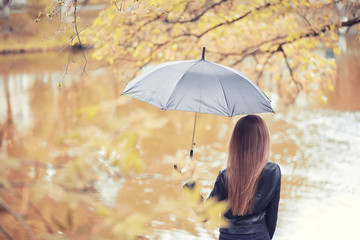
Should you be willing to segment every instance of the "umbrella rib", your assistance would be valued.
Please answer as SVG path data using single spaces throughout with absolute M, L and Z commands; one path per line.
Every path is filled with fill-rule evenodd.
M 196 61 L 188 67 L 189 68 L 185 71 L 183 73 L 179 79 L 179 80 L 176 84 L 174 88 L 175 91 L 176 87 L 177 87 L 184 76 L 189 69 L 200 62 L 202 60 L 197 60 L 199 61 Z M 172 97 L 174 94 L 174 90 L 168 99 L 165 105 L 165 109 L 169 108 L 168 107 L 169 101 Z M 184 97 L 184 95 L 178 103 L 177 106 L 178 106 Z
M 233 109 L 230 114 L 229 109 L 230 111 L 228 100 L 225 93 L 224 88 L 220 80 L 219 79 L 219 83 L 221 87 L 222 91 L 224 95 L 225 100 L 227 105 L 228 112 L 228 116 L 231 117 L 233 114 Z M 216 76 L 216 73 L 215 74 Z
M 224 89 L 219 77 L 217 73 L 211 68 L 210 68 L 213 72 L 217 79 L 221 87 L 225 100 L 227 107 L 228 116 L 231 117 L 233 114 L 233 112 L 229 113 L 229 105 Z
M 233 68 L 216 63 L 212 63 L 214 64 L 229 70 L 234 73 L 239 75 L 245 79 L 255 90 L 259 92 L 264 99 L 270 102 L 272 102 L 271 101 L 263 91 L 254 83 L 243 73 Z

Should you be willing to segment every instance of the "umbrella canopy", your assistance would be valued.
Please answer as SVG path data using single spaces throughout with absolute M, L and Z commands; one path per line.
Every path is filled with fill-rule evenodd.
M 143 73 L 127 84 L 122 94 L 125 94 L 158 107 L 164 110 L 174 110 L 221 115 L 230 117 L 237 115 L 255 113 L 274 112 L 270 104 L 270 99 L 247 77 L 239 71 L 232 68 L 208 61 L 204 60 L 205 48 L 203 48 L 202 60 L 191 60 L 168 62 L 160 64 Z M 195 113 L 195 119 L 191 151 L 190 152 L 190 158 L 192 155 L 197 115 Z
M 203 60 L 194 60 L 167 62 L 156 66 L 143 73 L 127 84 L 123 93 L 132 97 L 148 103 L 165 110 L 177 110 L 222 115 L 231 117 L 235 115 L 239 115 L 253 113 L 274 112 L 270 104 L 269 98 L 247 77 L 242 73 L 232 68 L 208 61 Z

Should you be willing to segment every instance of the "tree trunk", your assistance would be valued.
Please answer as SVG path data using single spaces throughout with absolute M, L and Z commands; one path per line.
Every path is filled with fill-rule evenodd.
M 11 28 L 9 24 L 10 12 L 10 8 L 11 0 L 2 0 L 0 6 L 0 25 L 2 29 L 2 30 L 5 34 L 9 34 L 11 32 Z
M 4 77 L 4 84 L 6 93 L 7 109 L 7 119 L 3 125 L 0 125 L 0 147 L 2 147 L 2 141 L 5 139 L 9 140 L 13 140 L 14 134 L 14 124 L 12 116 L 12 112 L 10 98 L 10 93 L 8 85 L 8 77 L 6 74 Z

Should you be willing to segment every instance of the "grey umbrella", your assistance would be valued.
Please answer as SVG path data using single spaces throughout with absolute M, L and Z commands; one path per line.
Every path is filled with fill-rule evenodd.
M 203 47 L 202 60 L 191 60 L 167 62 L 158 65 L 141 74 L 127 84 L 122 94 L 128 95 L 132 97 L 151 104 L 164 110 L 174 110 L 195 112 L 194 128 L 190 153 L 192 159 L 197 115 L 197 113 L 203 113 L 230 116 L 254 113 L 274 112 L 270 104 L 270 100 L 251 80 L 238 70 L 205 60 L 205 49 Z

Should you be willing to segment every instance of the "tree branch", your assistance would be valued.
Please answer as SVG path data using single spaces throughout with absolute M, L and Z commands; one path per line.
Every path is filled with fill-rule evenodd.
M 86 73 L 87 60 L 83 47 L 79 34 L 80 32 L 78 31 L 77 22 L 77 0 L 74 0 L 74 27 L 75 33 L 79 42 L 81 49 L 81 51 L 85 61 L 81 75 L 84 73 Z
M 29 205 L 32 210 L 38 215 L 40 219 L 43 223 L 48 232 L 52 234 L 53 233 L 54 233 L 50 225 L 41 213 L 39 209 L 30 201 L 29 200 Z M 20 194 L 16 191 L 12 190 L 13 193 L 15 197 L 19 198 L 20 199 L 22 198 Z
M 0 206 L 1 206 L 10 214 L 23 226 L 26 231 L 28 236 L 31 240 L 35 240 L 36 239 L 29 226 L 19 214 L 7 205 L 7 204 L 0 196 Z
M 266 66 L 271 58 L 274 54 L 275 53 L 270 53 L 269 56 L 268 56 L 263 64 L 263 66 L 257 77 L 256 84 L 258 84 L 260 79 L 262 76 Z
M 248 16 L 254 12 L 262 10 L 281 3 L 282 1 L 283 0 L 279 0 L 279 2 L 275 3 L 268 3 L 262 6 L 257 7 L 236 18 L 229 21 L 223 22 L 216 25 L 210 28 L 199 34 L 195 34 L 189 33 L 189 36 L 193 36 L 197 38 L 200 38 L 209 32 L 214 30 L 224 25 L 229 25 L 234 23 Z
M 166 23 L 177 23 L 182 24 L 187 23 L 194 22 L 200 19 L 205 13 L 214 8 L 222 4 L 223 3 L 227 2 L 227 0 L 222 0 L 218 2 L 211 5 L 205 9 L 196 16 L 190 19 L 181 21 L 172 21 L 168 19 L 165 20 Z
M 302 84 L 295 79 L 292 68 L 291 68 L 289 63 L 288 58 L 284 50 L 280 44 L 278 51 L 282 52 L 282 54 L 283 54 L 286 65 L 290 73 L 292 81 L 293 81 L 297 89 L 296 95 L 297 94 L 303 89 L 303 88 Z
M 120 6 L 120 8 L 117 4 L 118 1 L 114 1 L 114 4 L 116 8 L 117 8 L 119 12 L 122 12 L 123 0 L 121 0 Z
M 0 223 L 0 230 L 5 236 L 8 240 L 13 240 L 13 237 L 9 234 L 5 228 L 6 227 L 3 227 Z
M 331 26 L 335 25 L 336 30 L 337 29 L 341 27 L 350 27 L 356 24 L 360 23 L 360 16 L 359 16 L 344 22 L 341 22 L 337 24 L 327 24 L 320 28 L 320 30 L 316 31 L 312 31 L 304 34 L 290 41 L 286 40 L 287 36 L 287 35 L 280 36 L 272 39 L 266 40 L 255 45 L 249 47 L 245 49 L 240 53 L 231 53 L 221 54 L 224 56 L 237 55 L 242 57 L 234 63 L 231 65 L 234 66 L 241 62 L 245 57 L 258 54 L 273 53 L 278 52 L 282 52 L 281 49 L 282 51 L 284 45 L 291 44 L 299 40 L 306 38 L 308 38 L 320 36 L 320 34 L 329 31 Z M 269 43 L 274 45 L 273 46 L 279 45 L 277 46 L 279 47 L 275 50 L 271 50 L 263 51 L 259 50 L 262 46 Z

